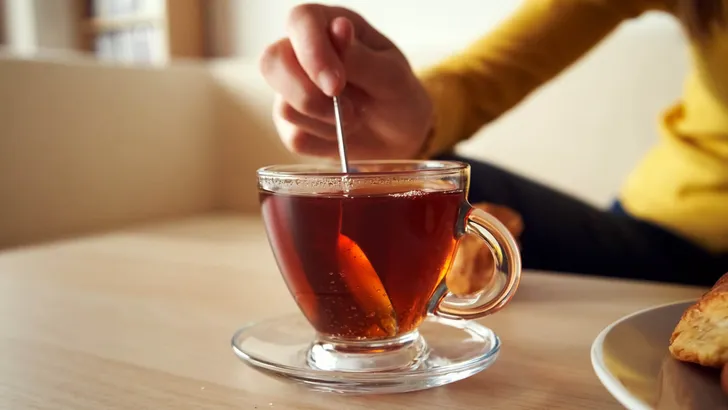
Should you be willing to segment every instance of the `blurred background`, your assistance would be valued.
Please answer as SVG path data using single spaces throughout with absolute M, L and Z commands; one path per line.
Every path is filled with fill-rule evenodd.
M 267 44 L 285 35 L 285 20 L 290 9 L 304 1 L 288 0 L 1 0 L 0 39 L 4 45 L 20 52 L 55 51 L 92 53 L 102 60 L 141 63 L 164 63 L 174 59 L 187 59 L 223 57 L 257 58 Z M 318 3 L 344 6 L 357 10 L 383 32 L 392 38 L 408 54 L 421 54 L 422 50 L 428 50 L 430 59 L 441 57 L 481 35 L 512 12 L 522 0 L 504 0 L 485 2 L 474 0 L 460 0 L 452 4 L 434 0 L 349 0 L 335 1 L 325 0 Z M 655 14 L 630 25 L 648 29 L 674 25 L 671 18 Z
M 284 25 L 287 13 L 295 5 L 304 2 L 289 0 L 2 0 L 2 43 L 19 52 L 53 51 L 76 52 L 90 52 L 104 60 L 132 63 L 163 63 L 179 58 L 244 57 L 257 57 L 266 45 L 285 34 Z M 405 49 L 413 51 L 423 47 L 441 52 L 451 51 L 452 45 L 477 37 L 484 29 L 496 23 L 516 7 L 519 1 L 507 0 L 485 3 L 472 0 L 460 0 L 457 7 L 445 6 L 439 1 L 402 0 L 397 2 L 350 0 L 336 2 L 327 0 L 321 3 L 340 5 L 358 10 Z
M 302 1 L 284 0 L 0 0 L 0 247 L 115 226 L 153 218 L 182 216 L 215 209 L 258 212 L 254 169 L 274 163 L 312 160 L 288 154 L 278 141 L 269 115 L 273 95 L 258 72 L 257 61 L 265 47 L 285 34 L 285 20 L 291 8 Z M 611 201 L 628 172 L 657 139 L 656 116 L 680 95 L 687 64 L 685 45 L 680 28 L 670 16 L 650 13 L 626 23 L 577 63 L 457 149 L 461 153 L 492 162 L 550 184 L 600 206 Z M 479 0 L 344 0 L 322 2 L 354 8 L 399 45 L 415 67 L 423 67 L 463 48 L 504 19 L 522 0 L 483 1 Z

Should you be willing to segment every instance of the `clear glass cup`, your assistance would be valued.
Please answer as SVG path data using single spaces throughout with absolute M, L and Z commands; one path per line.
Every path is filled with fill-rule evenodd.
M 261 207 L 269 241 L 282 275 L 299 308 L 316 332 L 307 353 L 307 363 L 313 369 L 347 372 L 384 372 L 418 368 L 428 357 L 428 343 L 417 330 L 426 317 L 433 315 L 448 319 L 475 319 L 497 312 L 511 300 L 518 286 L 521 273 L 521 260 L 517 244 L 509 232 L 496 218 L 470 205 L 467 200 L 470 172 L 469 164 L 449 161 L 394 160 L 351 162 L 353 172 L 343 175 L 334 164 L 275 165 L 263 168 L 257 172 Z M 469 299 L 456 298 L 448 292 L 445 278 L 452 263 L 459 238 L 466 234 L 475 234 L 492 253 L 498 280 L 492 282 L 496 288 L 486 289 Z

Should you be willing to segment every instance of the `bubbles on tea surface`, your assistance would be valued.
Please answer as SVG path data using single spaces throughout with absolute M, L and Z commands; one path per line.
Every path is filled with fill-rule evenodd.
M 426 192 L 421 190 L 412 190 L 407 192 L 395 193 L 389 194 L 389 196 L 397 198 L 412 198 L 426 195 Z

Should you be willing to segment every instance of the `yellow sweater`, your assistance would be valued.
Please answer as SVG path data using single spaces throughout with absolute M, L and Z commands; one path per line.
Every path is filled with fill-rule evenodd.
M 672 6 L 673 0 L 526 0 L 516 13 L 492 32 L 477 41 L 464 51 L 421 73 L 421 79 L 432 98 L 435 109 L 435 129 L 424 155 L 429 156 L 450 148 L 521 101 L 526 95 L 556 75 L 590 49 L 624 20 L 636 17 L 649 10 L 659 10 L 675 14 Z M 626 181 L 620 196 L 624 208 L 634 216 L 651 221 L 676 232 L 715 252 L 728 252 L 728 30 L 721 29 L 706 41 L 691 40 L 692 71 L 687 80 L 683 98 L 667 110 L 660 120 L 661 139 Z

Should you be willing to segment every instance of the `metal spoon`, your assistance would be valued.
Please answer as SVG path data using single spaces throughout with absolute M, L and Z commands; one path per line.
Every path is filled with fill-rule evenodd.
M 397 317 L 391 301 L 379 277 L 363 251 L 356 242 L 341 232 L 344 208 L 341 201 L 339 223 L 338 254 L 341 272 L 348 272 L 343 277 L 355 298 L 367 312 L 375 315 L 379 326 L 386 335 L 391 337 L 396 335 L 398 331 Z M 333 97 L 337 136 L 342 171 L 345 175 L 341 178 L 346 196 L 350 191 L 347 183 L 349 168 L 346 143 L 343 129 L 339 100 L 337 96 Z
M 346 174 L 349 173 L 349 169 L 347 151 L 345 138 L 343 128 L 342 121 L 342 117 L 340 109 L 340 105 L 338 97 L 334 95 L 333 100 L 337 134 L 338 145 L 340 157 L 341 164 L 341 168 L 342 172 Z

